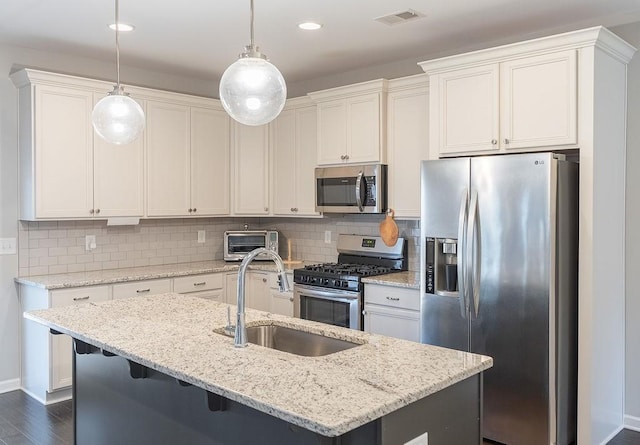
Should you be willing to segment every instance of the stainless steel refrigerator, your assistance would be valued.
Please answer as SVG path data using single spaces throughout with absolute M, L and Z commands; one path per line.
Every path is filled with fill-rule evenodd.
M 423 161 L 421 168 L 421 342 L 493 356 L 495 366 L 484 373 L 483 436 L 491 440 L 511 445 L 569 444 L 576 439 L 577 319 L 578 166 L 560 155 L 537 153 Z

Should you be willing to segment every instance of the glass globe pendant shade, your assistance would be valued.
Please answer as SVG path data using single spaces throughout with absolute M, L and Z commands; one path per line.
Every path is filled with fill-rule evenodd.
M 138 103 L 116 87 L 113 92 L 100 100 L 95 106 L 92 113 L 92 122 L 94 129 L 98 135 L 108 142 L 117 145 L 123 145 L 131 143 L 139 137 L 145 126 L 145 118 L 143 110 Z
M 233 119 L 243 124 L 253 126 L 262 125 L 270 122 L 277 117 L 284 107 L 287 92 L 284 78 L 277 68 L 263 57 L 241 57 L 226 69 L 220 81 L 219 94 L 223 107 Z

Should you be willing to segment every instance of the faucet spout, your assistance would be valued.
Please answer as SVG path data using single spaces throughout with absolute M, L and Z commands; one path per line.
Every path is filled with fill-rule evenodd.
M 247 346 L 247 338 L 245 318 L 245 281 L 246 272 L 250 263 L 259 255 L 264 254 L 268 256 L 273 260 L 277 267 L 278 279 L 280 291 L 285 292 L 290 289 L 285 273 L 285 267 L 282 259 L 278 254 L 271 250 L 264 248 L 257 248 L 249 253 L 243 260 L 240 266 L 238 274 L 237 305 L 237 319 L 234 340 L 234 346 L 239 348 Z

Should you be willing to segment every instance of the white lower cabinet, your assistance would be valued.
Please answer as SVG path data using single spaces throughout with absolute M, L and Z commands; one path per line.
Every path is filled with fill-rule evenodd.
M 251 271 L 246 273 L 245 290 L 245 303 L 247 308 L 255 309 L 270 312 L 270 295 L 269 272 L 257 271 Z
M 291 290 L 287 292 L 282 292 L 279 290 L 278 277 L 277 273 L 271 273 L 270 280 L 270 312 L 282 315 L 293 317 L 293 273 L 287 273 L 286 276 Z
M 214 273 L 212 274 L 206 274 L 189 276 L 174 278 L 173 283 L 174 292 L 225 303 L 225 273 Z
M 65 335 L 54 335 L 44 326 L 27 319 L 22 319 L 22 356 L 21 385 L 23 390 L 44 404 L 54 403 L 71 397 L 72 371 L 72 343 L 71 338 Z M 28 311 L 76 305 L 109 300 L 111 296 L 111 286 L 92 286 L 77 288 L 49 290 L 32 286 L 20 285 L 20 298 L 23 311 Z
M 420 337 L 420 308 L 419 290 L 374 284 L 365 284 L 364 303 L 364 330 L 370 333 L 384 335 L 418 342 Z
M 168 277 L 167 279 L 149 280 L 131 282 L 115 284 L 113 286 L 113 299 L 127 298 L 139 296 L 151 295 L 172 292 L 172 280 Z
M 238 273 L 236 272 L 232 272 L 225 275 L 225 297 L 227 304 L 231 304 L 236 305 L 237 301 Z

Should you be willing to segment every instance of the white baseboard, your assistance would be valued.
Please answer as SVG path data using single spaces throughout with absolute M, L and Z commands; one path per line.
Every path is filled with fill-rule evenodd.
M 606 437 L 606 439 L 601 442 L 600 441 L 600 445 L 606 445 L 619 433 L 624 429 L 624 426 L 622 425 L 621 424 L 618 428 L 613 431 L 610 435 Z
M 624 427 L 627 429 L 636 431 L 640 432 L 640 417 L 636 417 L 628 415 L 624 415 Z
M 20 389 L 20 380 L 18 377 L 17 379 L 13 379 L 2 381 L 0 381 L 0 394 Z

